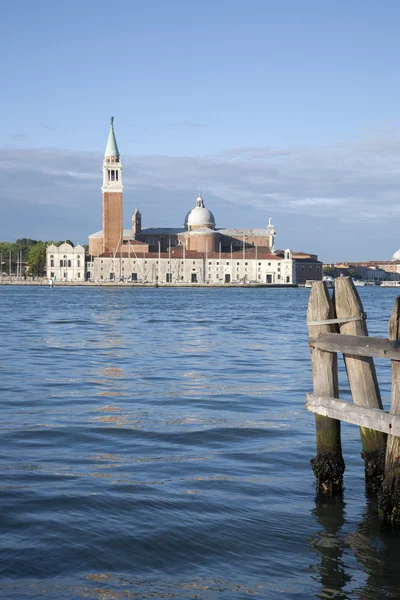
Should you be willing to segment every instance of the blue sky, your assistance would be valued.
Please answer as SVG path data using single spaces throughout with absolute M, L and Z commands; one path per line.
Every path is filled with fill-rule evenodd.
M 2 82 L 0 143 L 4 159 L 0 166 L 0 240 L 22 237 L 67 238 L 84 243 L 89 233 L 101 228 L 101 161 L 106 141 L 110 114 L 115 116 L 115 128 L 124 166 L 126 227 L 136 203 L 140 204 L 144 226 L 179 225 L 201 191 L 219 226 L 262 226 L 272 216 L 278 231 L 277 246 L 317 252 L 323 261 L 389 258 L 400 245 L 398 230 L 400 177 L 400 86 L 398 78 L 400 2 L 267 0 L 140 1 L 122 0 L 113 4 L 100 0 L 62 2 L 18 0 L 4 10 L 0 42 Z

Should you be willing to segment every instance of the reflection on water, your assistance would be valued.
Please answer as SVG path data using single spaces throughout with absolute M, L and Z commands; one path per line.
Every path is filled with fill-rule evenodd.
M 315 498 L 314 478 L 309 463 L 315 448 L 314 418 L 304 410 L 304 394 L 312 388 L 305 321 L 308 290 L 240 290 L 96 289 L 32 289 L 0 288 L 3 322 L 0 352 L 0 431 L 0 530 L 0 597 L 24 599 L 116 598 L 241 599 L 245 597 L 299 599 L 400 598 L 397 558 L 399 535 L 384 530 L 377 521 L 375 500 L 365 498 L 358 428 L 343 427 L 343 449 L 347 467 L 343 499 Z M 396 291 L 361 288 L 371 335 L 385 335 Z M 390 365 L 378 362 L 378 374 L 386 405 L 390 394 Z M 340 376 L 344 396 L 349 393 L 342 362 Z

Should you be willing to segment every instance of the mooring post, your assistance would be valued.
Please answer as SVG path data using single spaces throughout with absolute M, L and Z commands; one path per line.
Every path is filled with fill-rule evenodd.
M 316 414 L 316 436 L 317 456 L 311 461 L 316 479 L 317 488 L 320 492 L 333 495 L 341 492 L 343 488 L 343 475 L 345 468 L 341 446 L 340 421 Z M 317 395 L 338 398 L 338 382 L 337 353 L 325 352 L 315 348 L 311 348 L 311 359 L 314 394 Z M 312 284 L 308 306 L 307 316 L 309 336 L 313 337 L 320 333 L 337 332 L 336 324 L 313 325 L 310 323 L 335 318 L 334 306 L 325 282 L 320 281 Z
M 353 400 L 355 404 L 379 409 L 383 409 L 373 358 L 356 356 L 348 354 L 343 354 L 348 378 Z M 360 320 L 339 324 L 340 334 L 366 336 L 368 332 L 362 303 L 352 280 L 348 277 L 340 277 L 335 280 L 335 290 L 334 295 L 337 318 L 358 317 Z M 363 450 L 362 455 L 365 463 L 366 491 L 378 491 L 382 483 L 384 472 L 386 441 L 387 437 L 384 433 L 360 426 L 360 432 Z
M 382 489 L 379 495 L 379 513 L 381 518 L 385 521 L 397 527 L 400 525 L 400 438 L 393 435 L 388 435 L 386 454 L 385 471 L 384 479 Z M 391 405 L 390 415 L 400 416 L 400 362 L 392 360 L 392 382 Z M 389 322 L 389 340 L 400 341 L 400 297 L 396 297 L 395 304 Z

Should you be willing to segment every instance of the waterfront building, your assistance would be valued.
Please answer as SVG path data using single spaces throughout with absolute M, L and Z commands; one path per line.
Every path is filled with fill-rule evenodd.
M 122 163 L 114 129 L 114 122 L 112 117 L 102 168 L 102 229 L 89 236 L 89 251 L 86 261 L 86 271 L 83 260 L 77 268 L 76 250 L 60 252 L 53 246 L 49 247 L 47 254 L 47 277 L 64 280 L 115 281 L 126 281 L 142 283 L 252 283 L 279 285 L 291 285 L 309 280 L 322 278 L 322 265 L 316 255 L 275 249 L 276 231 L 270 218 L 266 227 L 250 228 L 219 228 L 212 212 L 205 204 L 203 197 L 200 193 L 193 206 L 182 220 L 182 227 L 144 227 L 141 213 L 138 206 L 133 211 L 131 229 L 123 228 L 123 186 Z
M 267 226 L 263 228 L 247 228 L 231 229 L 217 228 L 215 217 L 205 203 L 201 194 L 197 197 L 194 207 L 186 214 L 181 227 L 169 228 L 156 227 L 144 228 L 142 222 L 142 216 L 137 206 L 134 211 L 131 229 L 123 229 L 123 200 L 122 163 L 117 143 L 112 118 L 103 164 L 102 207 L 102 230 L 89 235 L 89 259 L 87 263 L 87 280 L 98 281 L 123 280 L 146 283 L 166 282 L 175 283 L 244 283 L 252 282 L 290 285 L 296 283 L 295 263 L 291 251 L 287 249 L 280 254 L 275 253 L 275 230 L 270 218 Z
M 396 260 L 386 261 L 343 262 L 327 264 L 323 267 L 329 267 L 333 276 L 336 277 L 349 275 L 350 272 L 356 279 L 374 283 L 378 283 L 384 281 L 400 281 L 400 261 Z
M 68 243 L 63 243 L 58 247 L 52 244 L 46 248 L 46 272 L 47 278 L 57 281 L 68 281 L 77 282 L 85 280 L 85 250 L 83 246 L 79 245 L 74 247 Z

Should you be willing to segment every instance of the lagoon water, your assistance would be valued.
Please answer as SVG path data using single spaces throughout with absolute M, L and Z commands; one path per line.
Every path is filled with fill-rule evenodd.
M 361 599 L 400 598 L 400 535 L 386 531 L 377 521 L 375 500 L 365 496 L 358 427 L 346 425 L 342 429 L 346 487 L 343 500 L 317 500 L 310 461 L 315 451 L 314 417 L 304 409 L 305 394 L 312 389 L 305 317 L 309 291 L 304 289 L 115 289 L 0 287 L 0 304 L 2 311 L 0 358 L 0 599 L 197 599 Z M 370 334 L 387 336 L 387 323 L 397 293 L 395 289 L 361 288 Z M 386 409 L 390 399 L 390 362 L 376 361 Z M 341 365 L 341 395 L 348 398 L 348 388 Z

